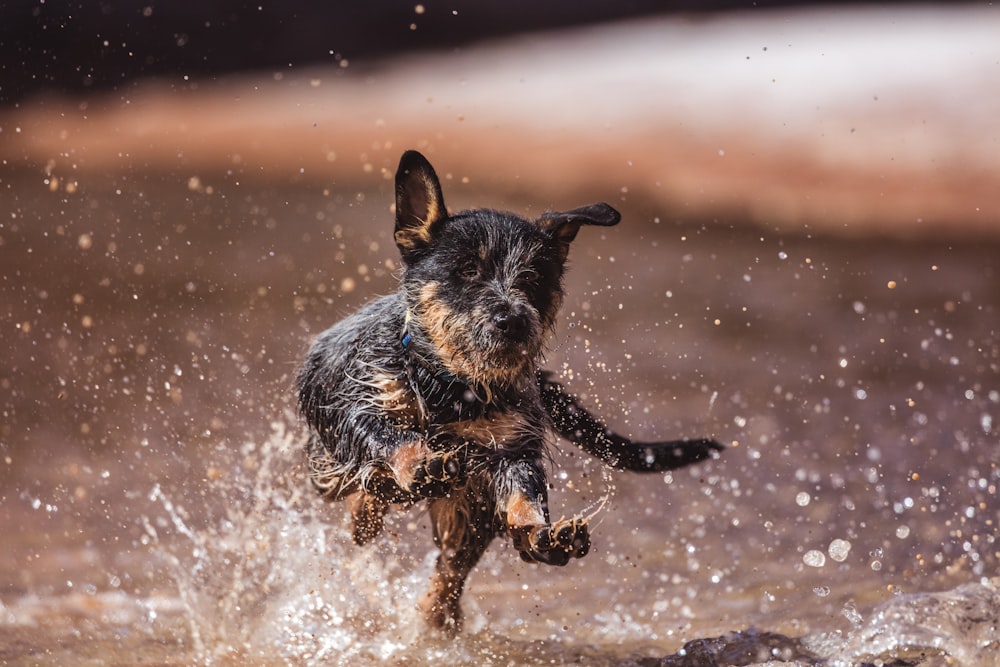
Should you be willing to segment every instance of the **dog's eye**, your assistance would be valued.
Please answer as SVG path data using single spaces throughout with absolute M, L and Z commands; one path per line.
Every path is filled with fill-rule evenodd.
M 460 265 L 457 272 L 458 276 L 464 280 L 473 280 L 478 278 L 480 272 L 478 263 L 471 259 L 469 259 Z
M 541 279 L 540 273 L 534 269 L 529 267 L 521 270 L 517 275 L 515 284 L 520 288 L 526 290 L 533 290 L 538 286 Z
M 534 285 L 538 283 L 540 275 L 535 269 L 529 268 L 522 270 L 518 277 L 518 281 L 522 284 L 527 285 Z

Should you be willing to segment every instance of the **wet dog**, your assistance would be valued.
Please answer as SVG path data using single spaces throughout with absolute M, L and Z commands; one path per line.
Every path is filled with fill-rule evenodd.
M 547 500 L 546 443 L 552 431 L 617 469 L 640 471 L 665 471 L 703 460 L 723 447 L 709 438 L 637 444 L 610 431 L 539 367 L 546 339 L 553 329 L 563 296 L 562 281 L 569 248 L 583 225 L 612 226 L 620 222 L 619 212 L 603 202 L 564 212 L 549 212 L 534 221 L 484 208 L 449 215 L 435 171 L 420 153 L 408 150 L 401 158 L 395 181 L 395 240 L 403 265 L 400 291 L 373 301 L 317 337 L 298 375 L 299 405 L 310 430 L 307 451 L 311 481 L 327 500 L 349 499 L 356 544 L 367 544 L 379 534 L 390 505 L 409 505 L 426 500 L 435 544 L 441 549 L 430 588 L 420 605 L 429 625 L 450 636 L 461 627 L 460 597 L 468 575 L 494 537 L 506 535 L 525 561 L 559 566 L 587 554 L 591 542 L 586 520 L 578 517 L 551 522 Z

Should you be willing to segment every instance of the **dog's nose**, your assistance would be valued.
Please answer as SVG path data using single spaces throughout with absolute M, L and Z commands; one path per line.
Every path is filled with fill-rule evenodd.
M 492 318 L 494 326 L 501 331 L 507 331 L 510 325 L 511 316 L 507 313 L 495 313 Z
M 515 314 L 508 312 L 498 312 L 492 316 L 492 323 L 496 330 L 510 337 L 519 337 L 523 335 L 527 327 L 527 321 L 524 316 Z

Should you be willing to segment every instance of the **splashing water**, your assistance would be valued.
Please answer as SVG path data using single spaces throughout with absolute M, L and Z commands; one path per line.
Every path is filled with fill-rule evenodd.
M 210 663 L 228 657 L 282 657 L 322 661 L 337 660 L 354 664 L 386 659 L 413 642 L 416 599 L 430 564 L 403 572 L 404 558 L 383 559 L 369 550 L 352 549 L 334 535 L 340 527 L 324 524 L 318 514 L 328 508 L 317 502 L 300 475 L 294 473 L 299 461 L 302 441 L 279 422 L 272 425 L 272 436 L 261 444 L 247 443 L 240 449 L 242 477 L 214 485 L 213 492 L 224 495 L 225 516 L 215 525 L 199 530 L 190 525 L 187 512 L 157 484 L 149 496 L 161 505 L 173 534 L 168 537 L 147 518 L 143 521 L 156 551 L 165 560 L 186 610 L 192 644 L 197 659 Z
M 851 615 L 857 617 L 856 628 L 845 637 L 837 633 L 818 633 L 797 640 L 777 633 L 749 629 L 720 636 L 690 641 L 675 654 L 661 659 L 638 659 L 640 667 L 701 667 L 705 665 L 729 665 L 733 667 L 773 664 L 819 667 L 942 667 L 958 665 L 965 667 L 994 667 L 999 644 L 998 625 L 1000 621 L 1000 579 L 993 579 L 979 584 L 967 584 L 948 592 L 901 595 L 877 606 L 867 623 L 861 620 L 859 612 L 851 606 Z
M 585 658 L 596 665 L 636 664 L 631 660 L 593 646 L 575 646 L 558 641 L 522 641 L 503 637 L 504 627 L 486 629 L 482 618 L 470 619 L 471 628 L 452 643 L 422 635 L 416 605 L 437 555 L 415 556 L 404 547 L 411 540 L 390 538 L 388 550 L 358 549 L 349 542 L 345 525 L 329 524 L 330 508 L 317 500 L 299 472 L 302 439 L 279 421 L 261 444 L 248 443 L 239 448 L 240 472 L 231 479 L 217 479 L 210 489 L 226 512 L 213 524 L 197 529 L 188 511 L 158 484 L 149 493 L 164 515 L 142 518 L 153 552 L 162 560 L 176 585 L 190 640 L 190 658 L 206 664 L 278 663 L 291 664 L 422 664 L 444 660 L 453 665 L 545 664 L 557 656 L 562 660 Z M 944 592 L 899 595 L 862 614 L 850 603 L 844 611 L 854 627 L 846 634 L 820 631 L 799 640 L 752 629 L 717 638 L 691 641 L 674 656 L 639 659 L 639 664 L 692 665 L 706 655 L 743 655 L 742 664 L 765 664 L 771 660 L 798 665 L 910 664 L 919 665 L 956 664 L 983 667 L 990 665 L 1000 644 L 1000 580 L 994 579 Z M 599 513 L 613 488 L 609 487 L 593 513 Z
M 841 647 L 834 645 L 837 657 L 830 661 L 830 667 L 850 667 L 857 664 L 877 664 L 881 661 L 892 665 L 892 660 L 922 660 L 929 657 L 941 657 L 941 664 L 955 664 L 971 667 L 987 667 L 996 664 L 1000 643 L 1000 577 L 980 583 L 965 584 L 951 591 L 936 593 L 917 593 L 898 596 L 876 607 L 865 621 L 860 621 Z M 817 644 L 822 646 L 823 641 L 817 638 Z
M 274 422 L 271 435 L 259 445 L 249 441 L 239 449 L 238 473 L 232 478 L 217 477 L 210 486 L 206 504 L 225 507 L 223 515 L 205 527 L 196 528 L 188 510 L 157 483 L 148 495 L 164 511 L 162 516 L 142 517 L 151 550 L 164 564 L 177 589 L 190 640 L 192 659 L 208 664 L 275 662 L 374 665 L 390 660 L 397 664 L 421 664 L 446 658 L 449 664 L 508 664 L 511 653 L 519 655 L 518 664 L 534 664 L 536 653 L 566 655 L 582 649 L 504 639 L 487 630 L 481 618 L 467 618 L 469 628 L 461 638 L 451 642 L 423 635 L 417 605 L 433 567 L 436 552 L 418 539 L 401 539 L 389 529 L 388 549 L 357 548 L 350 541 L 345 521 L 330 523 L 330 517 L 346 516 L 346 512 L 334 512 L 315 496 L 300 469 L 304 441 L 282 422 Z M 598 515 L 614 489 L 609 484 L 604 496 L 588 507 L 589 519 Z M 402 530 L 417 531 L 413 521 Z M 475 600 L 466 601 L 474 610 Z

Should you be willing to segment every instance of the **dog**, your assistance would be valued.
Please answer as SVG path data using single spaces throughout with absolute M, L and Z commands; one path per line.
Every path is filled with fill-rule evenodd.
M 403 153 L 395 178 L 395 243 L 402 257 L 401 289 L 371 302 L 316 337 L 297 376 L 300 410 L 310 430 L 306 446 L 310 481 L 326 500 L 349 499 L 353 541 L 362 546 L 378 536 L 389 507 L 426 501 L 435 544 L 440 550 L 429 590 L 419 604 L 430 627 L 449 637 L 461 630 L 460 598 L 467 577 L 495 536 L 508 536 L 524 561 L 561 566 L 586 555 L 591 544 L 587 520 L 580 516 L 551 522 L 547 498 L 546 447 L 552 431 L 616 469 L 644 472 L 671 470 L 715 456 L 724 446 L 709 438 L 637 444 L 609 430 L 539 366 L 563 298 L 562 284 L 569 248 L 582 226 L 615 226 L 621 215 L 608 204 L 598 203 L 564 212 L 546 212 L 534 221 L 486 208 L 448 214 L 439 180 L 428 160 L 416 150 Z

